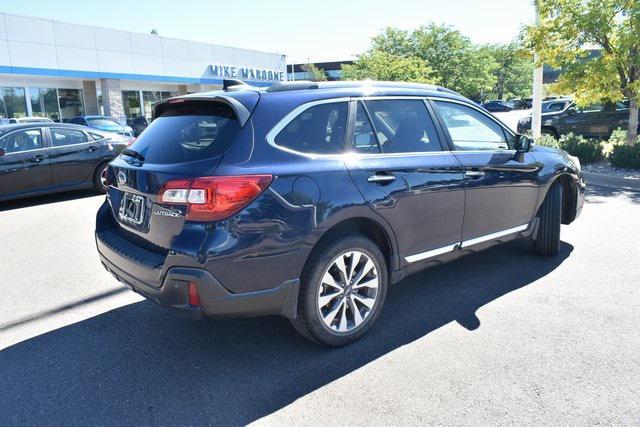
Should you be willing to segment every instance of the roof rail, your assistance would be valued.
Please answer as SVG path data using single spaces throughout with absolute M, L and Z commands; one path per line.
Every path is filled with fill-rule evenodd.
M 278 92 L 294 90 L 319 89 L 319 86 L 317 82 L 308 81 L 304 80 L 298 81 L 291 81 L 275 83 L 266 90 L 268 92 Z

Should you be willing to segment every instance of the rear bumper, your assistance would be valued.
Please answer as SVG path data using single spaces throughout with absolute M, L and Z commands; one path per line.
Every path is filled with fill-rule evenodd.
M 199 268 L 173 266 L 162 275 L 162 256 L 138 247 L 118 236 L 113 229 L 96 231 L 96 243 L 102 264 L 116 279 L 134 291 L 177 314 L 191 318 L 214 317 L 250 317 L 266 315 L 280 315 L 290 318 L 296 318 L 299 280 L 289 280 L 276 288 L 244 293 L 231 293 L 218 282 L 209 271 Z M 188 283 L 195 283 L 201 302 L 200 306 L 190 306 L 188 300 Z M 135 246 L 136 250 L 132 250 L 128 245 Z

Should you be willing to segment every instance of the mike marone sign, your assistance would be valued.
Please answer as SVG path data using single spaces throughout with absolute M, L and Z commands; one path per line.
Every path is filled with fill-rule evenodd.
M 278 70 L 272 70 L 256 68 L 229 66 L 225 65 L 209 65 L 206 69 L 203 77 L 208 78 L 237 78 L 243 80 L 279 81 L 285 81 L 284 71 Z

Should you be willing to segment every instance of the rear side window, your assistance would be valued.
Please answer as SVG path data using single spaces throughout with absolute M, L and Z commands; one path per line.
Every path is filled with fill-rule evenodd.
M 143 155 L 146 162 L 161 164 L 195 161 L 215 157 L 223 153 L 230 145 L 236 137 L 240 129 L 240 125 L 231 108 L 224 104 L 211 102 L 192 102 L 166 107 L 162 112 L 146 129 L 129 148 Z
M 338 102 L 336 103 L 326 103 L 310 107 L 298 115 L 281 130 L 274 139 L 276 145 L 300 152 L 320 154 L 333 154 L 342 152 L 347 118 L 347 102 Z
M 413 153 L 441 151 L 441 147 L 435 126 L 422 100 L 409 100 L 383 100 L 365 101 L 366 107 L 372 119 L 378 142 L 383 153 Z
M 81 131 L 73 129 L 59 128 L 50 128 L 51 138 L 51 142 L 54 147 L 80 144 L 88 142 L 88 139 L 85 133 Z

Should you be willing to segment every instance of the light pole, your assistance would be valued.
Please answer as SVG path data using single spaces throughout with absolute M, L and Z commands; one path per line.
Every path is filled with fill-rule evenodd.
M 533 87 L 532 110 L 532 114 L 531 129 L 533 138 L 536 139 L 540 137 L 541 133 L 542 94 L 543 84 L 543 66 L 537 66 L 538 55 L 534 53 L 534 62 L 536 65 L 533 76 Z M 538 3 L 539 0 L 534 0 L 536 26 L 540 24 L 540 17 Z

